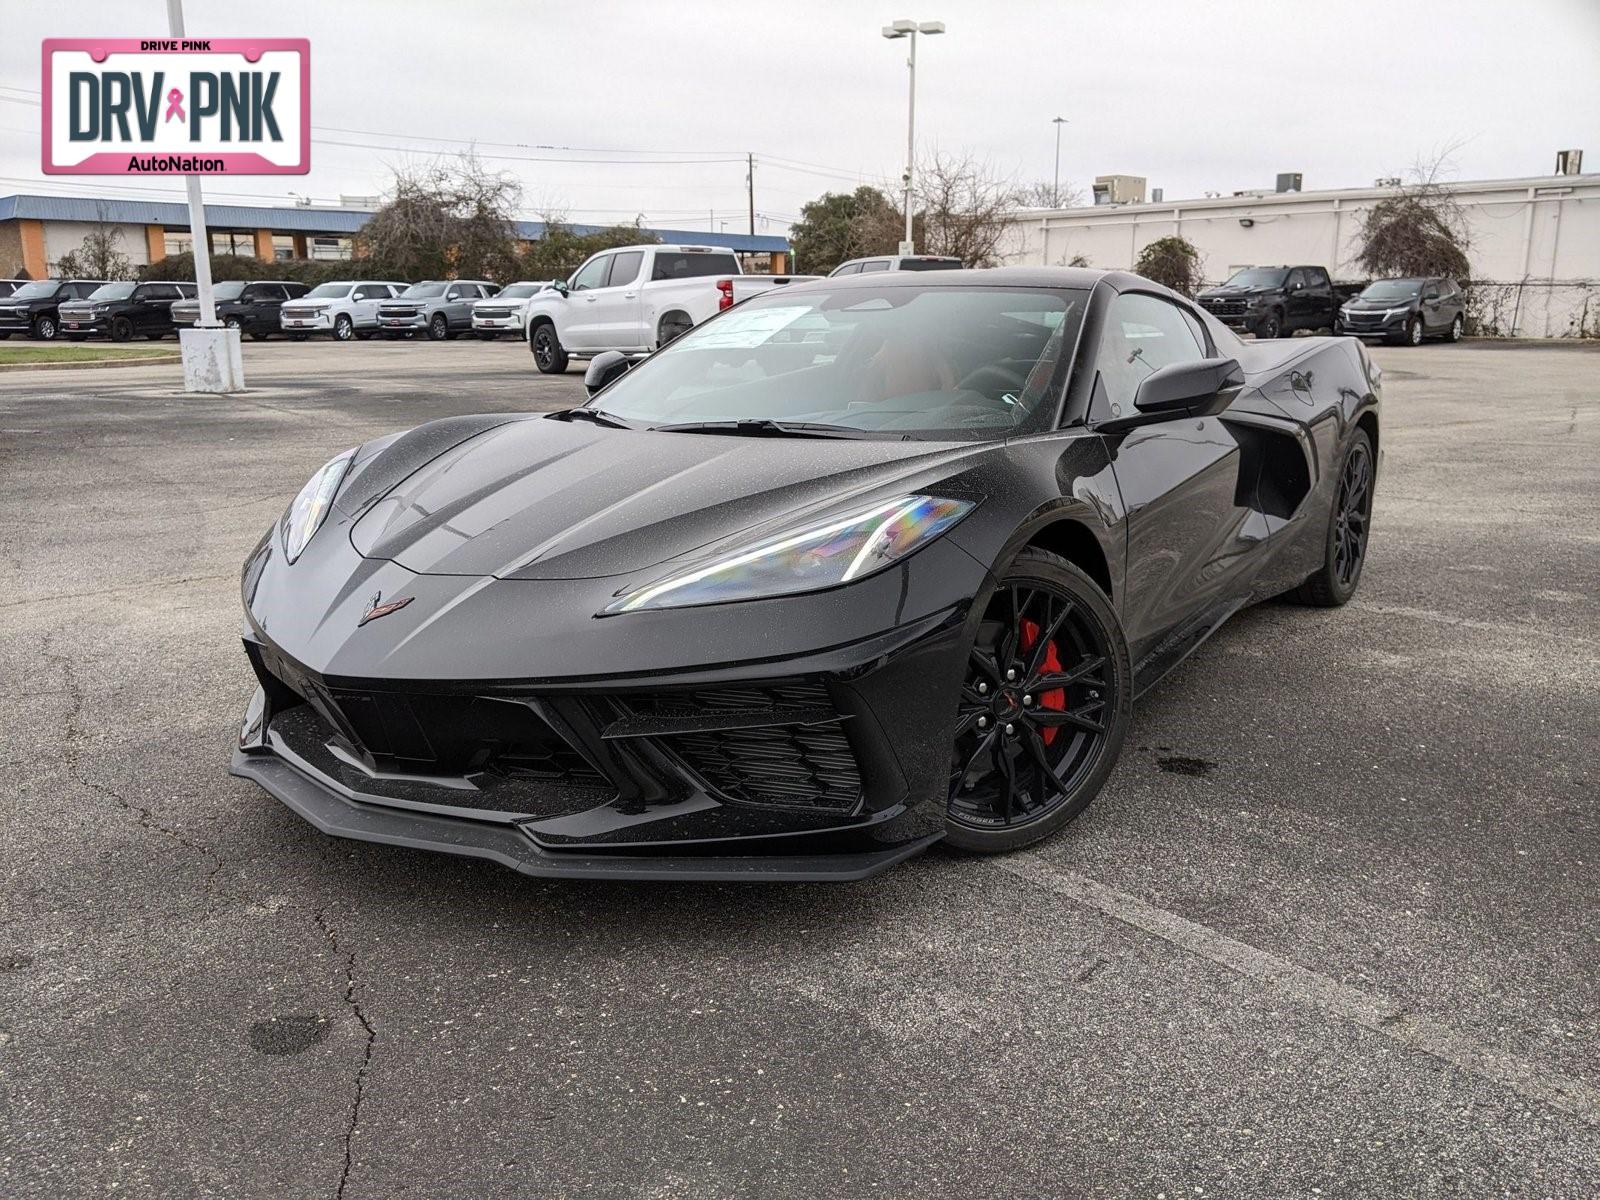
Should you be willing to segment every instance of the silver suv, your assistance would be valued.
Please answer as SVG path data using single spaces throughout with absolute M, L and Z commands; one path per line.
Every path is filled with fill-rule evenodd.
M 472 306 L 476 301 L 495 295 L 499 289 L 498 285 L 482 281 L 425 281 L 413 284 L 396 299 L 381 303 L 378 310 L 378 328 L 384 338 L 394 338 L 424 331 L 431 340 L 451 339 L 472 329 Z

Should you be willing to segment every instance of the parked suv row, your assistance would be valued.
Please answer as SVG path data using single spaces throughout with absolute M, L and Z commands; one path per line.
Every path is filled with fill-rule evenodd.
M 296 299 L 308 293 L 308 284 L 291 281 L 227 281 L 215 284 L 214 290 L 217 318 L 226 327 L 237 329 L 258 341 L 280 331 L 279 310 L 286 300 Z M 181 301 L 173 305 L 173 319 L 179 326 L 191 326 L 199 321 L 199 303 L 197 299 Z
M 279 314 L 282 330 L 293 338 L 303 338 L 312 334 L 327 334 L 340 341 L 370 338 L 379 328 L 379 312 L 381 304 L 403 294 L 408 285 L 390 281 L 335 281 L 318 285 L 303 296 L 284 304 Z

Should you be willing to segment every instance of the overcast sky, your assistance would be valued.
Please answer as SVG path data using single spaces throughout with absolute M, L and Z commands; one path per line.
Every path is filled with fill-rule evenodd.
M 313 170 L 309 176 L 218 179 L 206 192 L 215 201 L 290 202 L 290 189 L 321 199 L 382 192 L 392 168 L 476 141 L 481 154 L 522 181 L 526 216 L 556 209 L 574 220 L 632 220 L 673 228 L 745 227 L 744 151 L 756 153 L 757 232 L 778 232 L 820 192 L 899 177 L 905 141 L 905 42 L 884 41 L 879 28 L 894 18 L 945 21 L 948 33 L 919 42 L 918 146 L 978 155 L 998 174 L 1025 181 L 1051 178 L 1056 115 L 1065 116 L 1061 175 L 1079 185 L 1098 173 L 1143 174 L 1171 200 L 1271 185 L 1277 171 L 1302 171 L 1306 189 L 1369 185 L 1453 146 L 1453 176 L 1465 180 L 1549 173 L 1558 148 L 1586 148 L 1589 170 L 1600 170 L 1600 0 L 1064 0 L 1056 3 L 824 0 L 688 0 L 675 4 L 566 0 L 186 0 L 190 36 L 309 36 L 312 49 Z M 166 36 L 161 0 L 0 0 L 0 190 L 181 196 L 169 182 L 43 176 L 39 171 L 39 41 L 48 36 Z

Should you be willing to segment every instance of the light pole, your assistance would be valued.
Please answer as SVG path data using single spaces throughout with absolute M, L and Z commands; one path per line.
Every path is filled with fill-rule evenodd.
M 1056 129 L 1055 160 L 1052 194 L 1053 207 L 1060 208 L 1059 191 L 1060 161 L 1060 151 L 1062 126 L 1068 122 L 1066 118 L 1058 116 L 1052 119 Z
M 904 177 L 904 210 L 905 220 L 904 239 L 899 248 L 900 255 L 914 254 L 912 222 L 912 195 L 915 151 L 916 41 L 918 34 L 932 35 L 945 33 L 944 22 L 918 22 L 911 20 L 897 20 L 882 28 L 882 36 L 888 39 L 910 38 L 910 47 L 907 62 L 909 74 L 909 88 L 907 162 Z

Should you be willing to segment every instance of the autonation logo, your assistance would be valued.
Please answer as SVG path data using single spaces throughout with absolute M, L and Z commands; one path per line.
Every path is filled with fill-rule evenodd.
M 309 171 L 309 42 L 302 39 L 51 39 L 44 41 L 44 172 L 51 174 L 303 174 Z

